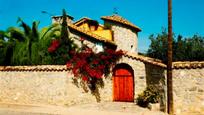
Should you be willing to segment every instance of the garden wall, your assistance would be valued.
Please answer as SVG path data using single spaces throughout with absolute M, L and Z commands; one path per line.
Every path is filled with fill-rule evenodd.
M 86 92 L 80 84 L 76 85 L 76 82 L 72 81 L 73 76 L 70 71 L 66 69 L 66 66 L 58 66 L 16 66 L 10 67 L 8 66 L 4 67 L 0 66 L 0 103 L 7 103 L 30 104 L 39 104 L 66 105 L 70 105 L 84 103 L 96 102 L 99 97 L 92 95 L 90 91 Z M 174 101 L 175 113 L 188 112 L 197 112 L 204 113 L 204 63 L 200 66 L 195 66 L 197 64 L 193 64 L 194 66 L 176 66 L 174 63 L 173 76 L 173 87 Z M 146 85 L 155 84 L 158 88 L 162 95 L 161 101 L 160 102 L 162 110 L 166 110 L 167 93 L 166 86 L 166 72 L 165 68 L 137 61 L 128 61 L 128 57 L 124 57 L 120 62 L 121 63 L 128 62 L 134 68 L 135 80 L 135 98 L 145 89 Z M 99 89 L 100 99 L 102 102 L 107 101 L 112 101 L 112 82 L 111 77 L 107 77 L 109 78 L 104 79 L 104 88 Z
M 204 62 L 174 62 L 173 65 L 173 88 L 174 108 L 174 112 L 177 114 L 186 112 L 187 113 L 203 113 L 204 115 Z M 160 108 L 163 111 L 167 111 L 167 87 L 166 70 L 165 68 L 157 67 L 153 65 L 149 64 L 145 64 L 146 72 L 146 77 L 147 85 L 153 84 L 160 92 L 161 93 Z
M 182 69 L 174 69 L 173 72 L 173 85 L 174 103 L 175 113 L 186 112 L 199 112 L 204 114 L 204 68 L 200 68 L 192 69 L 194 68 L 189 69 L 186 68 Z
M 85 92 L 80 84 L 76 85 L 76 81 L 75 84 L 72 79 L 73 75 L 67 70 L 65 66 L 33 66 L 27 67 L 23 66 L 15 67 L 9 67 L 7 66 L 6 68 L 0 67 L 0 70 L 4 68 L 4 71 L 0 71 L 0 103 L 7 103 L 30 104 L 41 104 L 45 105 L 49 104 L 56 105 L 70 105 L 83 103 L 96 102 L 96 98 L 95 96 L 91 94 L 90 90 L 87 92 Z M 112 99 L 112 84 L 111 80 L 107 80 L 108 78 L 104 81 L 105 85 L 103 89 L 99 89 L 100 97 L 101 101 L 111 101 Z

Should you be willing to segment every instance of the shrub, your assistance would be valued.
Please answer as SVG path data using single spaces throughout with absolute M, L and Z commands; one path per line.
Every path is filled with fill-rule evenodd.
M 160 96 L 158 90 L 152 85 L 148 86 L 145 90 L 145 91 L 138 95 L 138 98 L 136 100 L 137 104 L 142 107 L 147 107 L 149 103 L 158 103 L 159 101 Z

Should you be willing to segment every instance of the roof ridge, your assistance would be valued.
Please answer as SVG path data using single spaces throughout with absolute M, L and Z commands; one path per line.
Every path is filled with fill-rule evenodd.
M 138 60 L 142 62 L 147 63 L 158 66 L 165 68 L 168 66 L 162 62 L 162 61 L 158 59 L 145 56 L 139 55 L 135 53 L 126 52 L 128 53 L 124 54 L 125 57 L 128 57 L 133 59 Z M 172 68 L 175 69 L 191 69 L 204 68 L 204 61 L 180 61 L 178 62 L 172 62 Z
M 162 61 L 158 59 L 145 56 L 139 55 L 135 53 L 132 53 L 128 52 L 123 55 L 126 57 L 127 57 L 138 60 L 142 62 L 147 63 L 154 65 L 159 66 L 163 68 L 166 68 L 167 67 L 166 64 L 162 63 Z
M 199 68 L 204 68 L 204 61 L 180 61 L 176 62 L 173 62 L 172 66 L 173 64 L 173 68 L 178 69 L 184 68 L 183 69 L 185 68 L 187 69 L 194 68 L 192 69 Z
M 86 19 L 91 20 L 93 19 L 90 18 L 85 16 L 81 18 L 73 23 L 74 25 L 78 25 L 77 24 L 81 22 L 79 21 L 82 21 Z
M 139 30 L 137 31 L 141 31 L 141 29 L 137 26 L 128 20 L 123 17 L 122 16 L 113 14 L 114 15 L 106 16 L 102 16 L 101 19 L 104 20 L 108 20 L 117 22 L 123 24 L 127 26 L 129 26 L 133 28 Z

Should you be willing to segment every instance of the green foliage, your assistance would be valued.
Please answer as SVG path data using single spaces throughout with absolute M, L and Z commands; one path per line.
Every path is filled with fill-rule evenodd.
M 35 21 L 32 24 L 32 26 L 30 26 L 23 21 L 23 20 L 19 18 L 17 22 L 20 23 L 20 27 L 11 27 L 6 31 L 0 31 L 0 65 L 31 65 L 52 64 L 66 64 L 67 59 L 70 59 L 70 55 L 67 53 L 71 50 L 76 48 L 76 46 L 71 38 L 69 38 L 69 32 L 66 19 L 67 19 L 66 11 L 64 9 L 63 12 L 63 20 L 62 24 L 54 24 L 48 27 L 43 28 L 42 30 L 38 30 L 38 28 L 39 22 Z M 60 41 L 60 46 L 55 53 L 51 53 L 47 51 L 53 39 L 56 39 Z
M 32 65 L 47 64 L 51 64 L 52 62 L 51 56 L 47 50 L 53 38 L 60 37 L 60 33 L 61 27 L 59 24 L 55 24 L 48 27 L 43 28 L 40 32 L 38 29 L 38 24 L 40 23 L 35 21 L 32 23 L 32 27 L 31 27 L 21 20 L 17 21 L 20 23 L 20 28 L 16 27 L 11 27 L 6 31 L 0 31 L 0 53 L 1 51 L 0 60 L 0 65 Z
M 51 49 L 55 48 L 53 49 L 57 51 L 51 51 L 50 52 L 50 56 L 52 60 L 52 64 L 57 64 L 62 65 L 66 64 L 67 60 L 69 60 L 71 57 L 70 53 L 69 52 L 69 51 L 74 50 L 77 48 L 76 44 L 74 44 L 73 38 L 69 37 L 69 31 L 67 21 L 67 15 L 65 10 L 63 8 L 63 15 L 62 19 L 63 19 L 61 26 L 60 35 L 60 37 L 56 37 L 55 41 L 59 42 L 59 46 L 56 47 L 55 45 L 57 44 L 51 44 L 51 45 L 48 49 L 49 51 L 49 49 L 53 50 Z M 55 33 L 58 34 L 60 33 Z
M 184 38 L 180 35 L 178 35 L 175 40 L 175 36 L 174 35 L 173 42 L 173 61 L 203 61 L 204 59 L 204 37 L 203 37 L 196 35 L 190 38 Z M 155 58 L 160 59 L 165 63 L 167 63 L 167 58 L 168 36 L 166 30 L 163 30 L 162 33 L 157 35 L 157 36 L 152 35 L 148 38 L 152 41 L 151 42 L 150 46 L 147 52 L 147 56 L 149 56 Z
M 138 98 L 136 100 L 137 104 L 142 107 L 147 107 L 149 103 L 158 103 L 160 98 L 159 92 L 157 90 L 154 86 L 151 85 L 149 86 L 145 89 L 145 91 L 138 95 Z

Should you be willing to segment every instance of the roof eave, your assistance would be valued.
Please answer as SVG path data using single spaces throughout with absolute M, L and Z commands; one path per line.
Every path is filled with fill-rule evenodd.
M 102 20 L 107 20 L 113 22 L 119 23 L 123 25 L 127 26 L 137 31 L 137 32 L 141 32 L 142 31 L 139 27 L 130 25 L 128 24 L 122 23 L 118 21 L 112 19 L 108 19 L 105 17 L 101 17 Z

